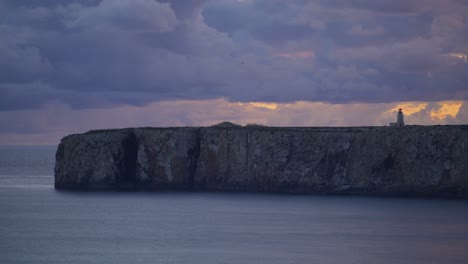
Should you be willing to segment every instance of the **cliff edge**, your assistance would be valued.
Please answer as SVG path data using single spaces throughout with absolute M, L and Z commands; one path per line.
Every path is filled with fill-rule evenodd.
M 252 126 L 248 127 L 153 128 L 138 128 L 92 131 L 63 138 L 56 153 L 55 176 L 55 188 L 60 189 L 100 190 L 105 189 L 128 190 L 158 190 L 171 189 L 219 191 L 250 191 L 304 193 L 439 196 L 458 197 L 468 197 L 468 126 L 408 126 L 400 128 L 383 127 L 329 128 L 282 128 Z

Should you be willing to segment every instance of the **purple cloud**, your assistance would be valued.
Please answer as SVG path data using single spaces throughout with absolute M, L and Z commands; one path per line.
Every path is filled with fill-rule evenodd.
M 187 1 L 177 0 L 84 0 L 69 2 L 55 0 L 41 1 L 4 1 L 0 5 L 0 110 L 36 109 L 50 102 L 58 102 L 80 109 L 113 107 L 126 104 L 140 106 L 155 102 L 179 99 L 190 100 L 225 98 L 230 101 L 260 101 L 289 102 L 299 100 L 330 103 L 456 100 L 467 100 L 468 63 L 452 54 L 468 54 L 468 6 L 466 1 L 421 1 L 417 0 L 395 1 L 373 1 L 369 0 L 335 1 L 224 0 L 220 1 L 194 0 Z M 314 54 L 302 58 L 284 54 Z

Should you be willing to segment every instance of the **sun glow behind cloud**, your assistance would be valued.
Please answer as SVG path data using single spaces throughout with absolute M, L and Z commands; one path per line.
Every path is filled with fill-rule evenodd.
M 457 58 L 464 61 L 466 63 L 468 63 L 468 55 L 463 53 L 450 53 L 449 56 L 456 58 Z
M 278 104 L 276 103 L 259 102 L 251 102 L 247 104 L 250 105 L 254 107 L 261 108 L 265 108 L 271 110 L 276 110 L 278 108 Z

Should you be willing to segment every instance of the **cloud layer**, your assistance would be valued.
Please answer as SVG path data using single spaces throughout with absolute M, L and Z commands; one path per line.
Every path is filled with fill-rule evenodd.
M 337 1 L 222 0 L 218 1 L 196 0 L 95 0 L 65 1 L 1 0 L 0 8 L 0 110 L 36 109 L 50 102 L 60 102 L 75 108 L 103 108 L 125 104 L 138 106 L 158 101 L 226 98 L 230 101 L 253 101 L 288 102 L 299 100 L 336 103 L 369 102 L 464 100 L 468 99 L 468 65 L 465 60 L 449 54 L 468 54 L 468 2 L 464 0 L 438 1 L 434 0 L 376 1 L 367 0 Z

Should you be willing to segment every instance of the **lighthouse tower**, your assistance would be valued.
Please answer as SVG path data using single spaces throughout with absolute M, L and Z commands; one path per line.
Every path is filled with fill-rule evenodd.
M 397 126 L 400 127 L 401 127 L 405 125 L 404 122 L 404 116 L 401 108 L 400 108 L 397 115 Z
M 403 127 L 405 125 L 404 122 L 404 117 L 402 109 L 400 108 L 397 115 L 397 122 L 395 123 L 390 123 L 390 126 L 399 127 Z

